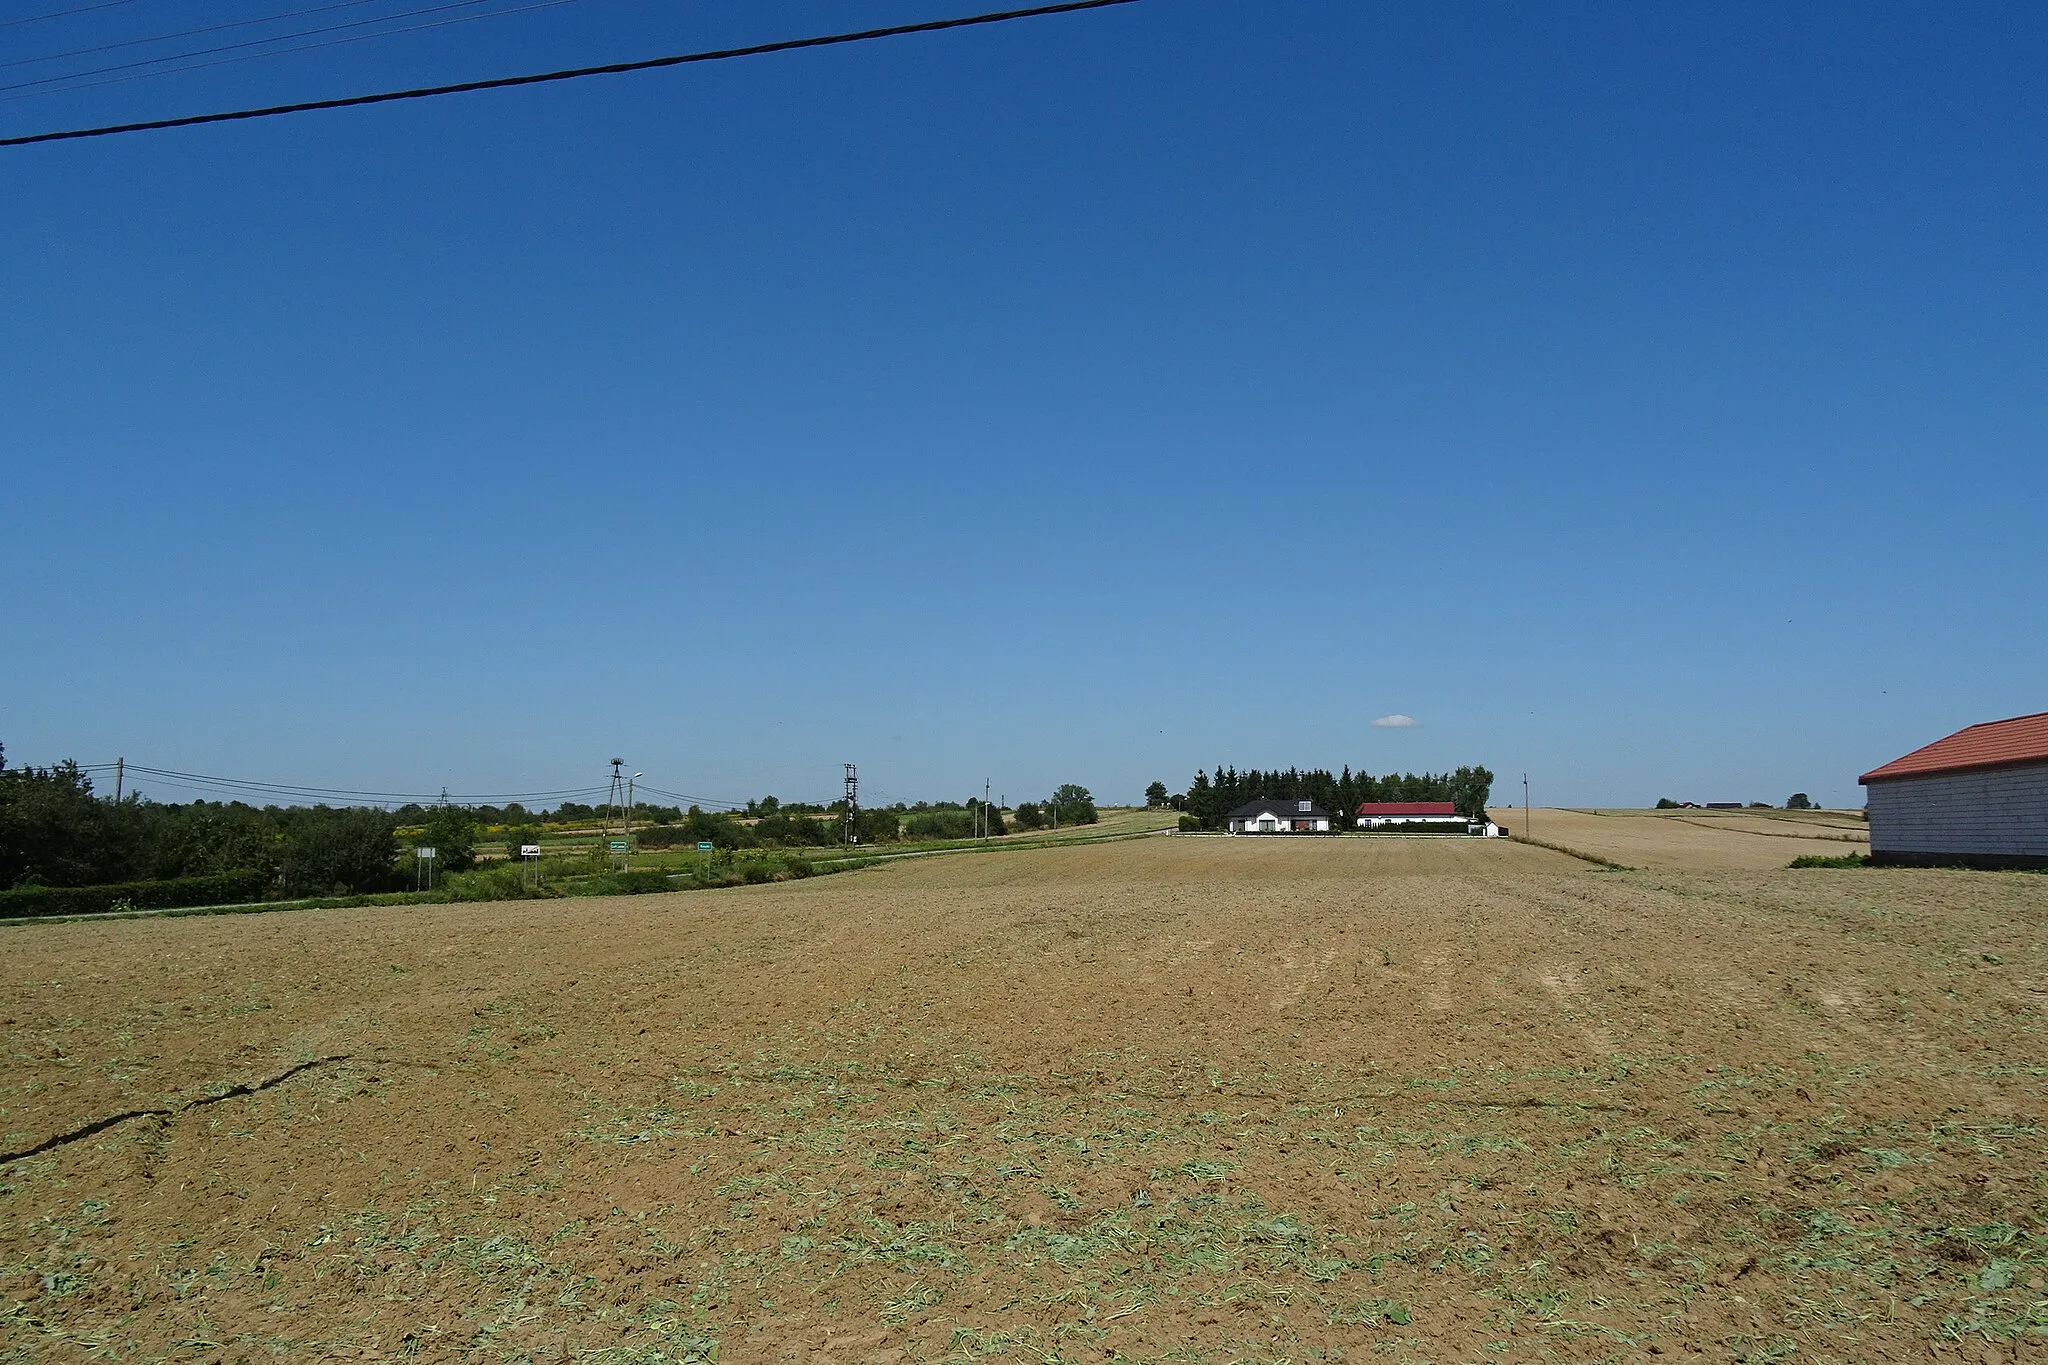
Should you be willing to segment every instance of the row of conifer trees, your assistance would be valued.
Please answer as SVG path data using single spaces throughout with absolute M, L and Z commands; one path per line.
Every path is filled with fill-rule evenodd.
M 1254 800 L 1310 800 L 1340 819 L 1364 802 L 1450 801 L 1468 818 L 1483 819 L 1494 775 L 1482 766 L 1465 766 L 1448 773 L 1399 773 L 1376 777 L 1362 772 L 1354 774 L 1348 765 L 1336 774 L 1326 769 L 1258 770 L 1217 767 L 1213 774 L 1197 772 L 1183 799 L 1183 809 L 1197 818 L 1205 828 L 1222 828 L 1232 810 Z

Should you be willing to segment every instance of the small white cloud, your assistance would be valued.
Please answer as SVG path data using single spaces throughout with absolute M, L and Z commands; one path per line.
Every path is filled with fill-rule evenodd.
M 1381 728 L 1418 728 L 1421 723 L 1409 716 L 1399 713 L 1378 718 L 1372 721 L 1373 726 Z

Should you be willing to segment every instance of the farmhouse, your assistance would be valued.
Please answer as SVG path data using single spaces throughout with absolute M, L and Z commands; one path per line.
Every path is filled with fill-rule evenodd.
M 1873 862 L 1890 865 L 2007 868 L 2048 868 L 2048 712 L 1971 726 L 1862 775 Z
M 1308 800 L 1270 800 L 1260 799 L 1234 809 L 1228 818 L 1229 832 L 1233 834 L 1326 833 L 1331 830 L 1331 818 L 1329 813 Z
M 1367 802 L 1359 805 L 1355 812 L 1356 828 L 1373 829 L 1391 825 L 1462 825 L 1468 823 L 1451 802 Z

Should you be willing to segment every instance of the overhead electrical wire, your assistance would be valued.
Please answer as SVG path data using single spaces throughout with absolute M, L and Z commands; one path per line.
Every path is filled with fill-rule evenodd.
M 135 0 L 99 0 L 99 2 L 62 10 L 8 20 L 0 20 L 0 28 L 9 28 L 34 23 L 65 18 L 131 3 Z
M 148 37 L 127 39 L 69 51 L 13 59 L 0 63 L 0 69 L 4 69 L 67 59 L 217 32 L 272 23 L 313 14 L 377 3 L 379 0 L 334 0 L 330 3 Z M 297 35 L 279 35 L 281 39 Z
M 730 810 L 744 810 L 748 803 L 728 801 L 689 795 L 667 791 L 641 784 L 636 791 L 659 797 L 685 805 L 694 805 L 702 807 L 717 807 Z
M 127 761 L 75 765 L 80 773 L 111 773 L 123 768 L 128 775 L 191 790 L 210 791 L 297 801 L 309 800 L 364 804 L 434 804 L 444 800 L 459 805 L 502 805 L 510 802 L 557 801 L 607 797 L 611 789 L 605 785 L 542 791 L 466 793 L 413 792 L 331 788 L 319 786 L 220 777 L 158 768 Z M 750 803 L 669 791 L 642 783 L 636 789 L 641 794 L 662 798 L 679 804 L 739 811 Z
M 430 804 L 444 799 L 441 793 L 329 788 L 320 786 L 247 780 L 169 770 L 136 763 L 125 763 L 126 773 L 192 788 L 298 800 L 336 800 L 367 803 Z M 606 794 L 606 786 L 540 791 L 467 793 L 446 793 L 446 800 L 462 804 L 502 804 L 512 801 L 559 800 Z M 90 765 L 89 771 L 103 771 L 116 765 Z
M 270 36 L 159 57 L 147 58 L 1 86 L 0 92 L 23 90 L 112 73 L 134 71 L 140 68 L 265 46 L 298 38 L 358 29 L 422 15 L 472 8 L 490 0 L 450 0 L 446 3 L 428 7 Z M 568 0 L 548 0 L 549 3 L 564 3 Z M 348 0 L 350 4 L 366 0 Z
M 288 104 L 0 138 L 0 148 L 246 120 L 558 82 L 839 45 L 1114 7 L 1134 3 L 1138 0 L 1069 0 L 1063 3 L 737 47 L 547 72 Z
M 9 102 L 41 96 L 66 93 L 161 76 L 182 74 L 222 66 L 396 36 L 460 24 L 476 22 L 574 3 L 579 0 L 533 0 L 511 8 L 439 19 L 392 29 L 384 29 L 287 47 L 273 48 L 148 71 L 136 71 L 103 79 L 31 90 L 21 86 L 0 87 L 0 90 L 21 90 L 25 93 L 0 95 L 0 102 Z M 290 35 L 281 35 L 272 41 L 285 41 Z

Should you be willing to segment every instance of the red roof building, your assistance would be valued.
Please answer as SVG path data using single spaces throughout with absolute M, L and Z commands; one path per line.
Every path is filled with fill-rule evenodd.
M 1354 813 L 1358 817 L 1388 818 L 1447 818 L 1457 816 L 1455 804 L 1451 802 L 1366 802 L 1359 805 Z
M 1995 767 L 2013 763 L 2048 762 L 2048 711 L 2006 720 L 1973 725 L 1860 776 L 1859 784 L 1896 778 Z
M 2048 712 L 1970 726 L 1862 775 L 1873 861 L 1883 864 L 1998 868 L 2048 867 Z

